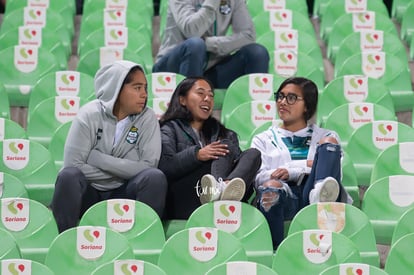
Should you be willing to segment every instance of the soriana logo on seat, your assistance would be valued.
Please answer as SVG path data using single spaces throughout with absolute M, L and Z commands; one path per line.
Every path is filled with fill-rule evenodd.
M 372 139 L 373 143 L 378 149 L 383 150 L 394 144 L 398 143 L 398 122 L 394 121 L 385 120 L 383 121 L 379 120 L 381 121 L 373 121 L 372 124 Z
M 29 200 L 22 198 L 2 198 L 1 201 L 1 217 L 3 226 L 10 231 L 18 232 L 24 230 L 28 224 L 30 217 L 29 218 L 30 211 Z
M 190 255 L 195 259 L 201 262 L 205 262 L 209 261 L 215 257 L 217 253 L 218 233 L 218 228 L 200 227 L 188 228 L 189 237 L 188 235 L 188 247 Z
M 344 96 L 348 102 L 358 102 L 365 101 L 368 95 L 368 77 L 363 75 L 345 75 L 343 79 L 343 81 L 344 87 L 343 85 Z
M 79 110 L 80 106 L 80 98 L 76 96 L 56 96 L 55 99 L 55 119 L 61 123 L 65 123 L 69 121 L 72 121 L 73 119 L 77 114 Z
M 29 156 L 30 151 L 29 140 L 25 139 L 4 139 L 3 142 L 3 162 L 9 169 L 18 170 L 22 169 L 26 167 L 29 161 Z
M 60 96 L 78 96 L 78 95 L 80 88 L 80 73 L 75 71 L 57 71 L 55 74 L 55 84 L 56 94 Z
M 106 246 L 106 228 L 97 226 L 96 227 L 92 226 L 79 226 L 76 228 L 77 232 L 77 250 L 79 255 L 87 260 L 91 260 L 99 258 L 104 254 Z
M 306 258 L 311 262 L 317 264 L 323 263 L 327 261 L 330 257 L 332 253 L 332 231 L 326 230 L 303 230 L 303 252 Z
M 270 100 L 273 94 L 273 75 L 271 74 L 263 74 L 255 73 L 249 75 L 249 93 L 250 97 L 254 100 Z
M 20 275 L 31 275 L 32 273 L 32 262 L 31 260 L 19 259 L 3 259 L 1 262 L 1 274 Z
M 134 226 L 135 220 L 135 201 L 126 199 L 113 199 L 107 201 L 107 223 L 110 228 L 116 231 L 121 232 L 125 232 L 130 230 Z
M 158 73 L 152 73 L 151 78 L 152 88 L 152 92 L 154 96 L 155 97 L 159 97 L 166 98 L 170 99 L 175 89 L 177 83 L 176 82 L 176 74 L 174 73 L 167 73 L 162 72 Z
M 118 260 L 114 261 L 114 275 L 143 275 L 145 266 L 144 267 L 144 262 L 139 260 Z
M 343 263 L 339 265 L 339 275 L 361 275 L 370 274 L 370 267 L 368 264 L 356 263 Z
M 33 71 L 37 68 L 38 62 L 38 47 L 36 46 L 22 46 L 18 45 L 14 47 L 14 64 L 15 68 L 21 72 L 25 73 L 29 73 Z
M 241 218 L 242 206 L 240 201 L 225 201 L 221 200 L 214 202 L 214 221 L 215 227 L 219 229 L 227 232 L 232 233 L 236 231 L 240 228 L 241 222 Z

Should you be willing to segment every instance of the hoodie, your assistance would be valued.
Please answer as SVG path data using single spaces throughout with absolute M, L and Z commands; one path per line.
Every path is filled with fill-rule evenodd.
M 136 66 L 143 67 L 135 63 L 127 61 L 117 61 L 101 68 L 95 75 L 95 87 L 96 99 L 82 106 L 77 115 L 72 122 L 67 138 L 64 150 L 64 167 L 76 167 L 81 170 L 90 184 L 95 188 L 102 191 L 112 190 L 119 187 L 138 173 L 147 168 L 157 167 L 161 151 L 161 141 L 159 123 L 153 111 L 146 106 L 142 112 L 128 117 L 127 125 L 123 131 L 119 142 L 114 146 L 115 131 L 118 120 L 113 114 L 113 108 L 121 90 L 124 79 L 132 68 Z

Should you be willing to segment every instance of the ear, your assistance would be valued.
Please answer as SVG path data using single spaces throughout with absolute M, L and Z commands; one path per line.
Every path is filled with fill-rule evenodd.
M 185 106 L 186 106 L 186 102 L 184 97 L 182 95 L 181 97 L 180 95 L 179 100 L 180 105 Z

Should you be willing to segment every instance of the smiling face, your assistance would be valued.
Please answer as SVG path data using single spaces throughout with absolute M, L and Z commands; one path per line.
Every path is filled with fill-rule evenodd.
M 298 98 L 294 104 L 288 104 L 286 97 L 281 100 L 277 100 L 276 104 L 279 117 L 283 122 L 283 125 L 287 128 L 293 127 L 296 129 L 298 126 L 300 130 L 306 126 L 307 122 L 304 116 L 306 110 L 305 101 L 303 100 L 304 96 L 301 87 L 295 84 L 288 84 L 279 92 L 285 96 L 289 94 L 295 94 Z
M 193 117 L 193 123 L 197 124 L 201 124 L 211 116 L 213 110 L 214 104 L 214 94 L 210 85 L 204 80 L 197 80 L 192 87 L 185 96 L 180 96 L 179 100 L 181 105 L 186 107 L 191 113 Z

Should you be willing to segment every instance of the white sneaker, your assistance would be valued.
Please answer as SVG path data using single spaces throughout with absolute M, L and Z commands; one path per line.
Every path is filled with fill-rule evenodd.
M 309 200 L 310 204 L 320 202 L 335 202 L 337 199 L 339 195 L 339 185 L 337 181 L 332 177 L 328 177 L 318 182 L 315 185 L 314 189 L 311 190 L 309 196 Z
M 240 201 L 243 197 L 245 193 L 246 186 L 244 180 L 240 178 L 233 178 L 233 179 L 228 182 L 229 183 L 224 183 L 224 189 L 222 190 L 220 200 L 229 200 Z
M 212 176 L 213 175 L 207 174 L 201 178 L 200 183 L 201 187 L 200 200 L 201 204 L 204 204 L 213 201 L 217 200 L 220 198 L 222 190 L 224 189 L 222 185 L 225 184 L 221 182 L 221 178 L 219 182 Z

